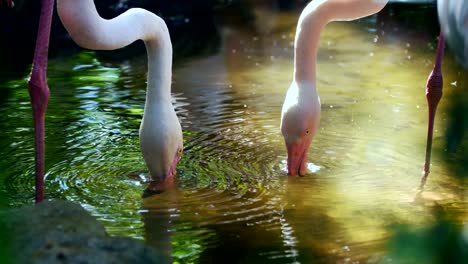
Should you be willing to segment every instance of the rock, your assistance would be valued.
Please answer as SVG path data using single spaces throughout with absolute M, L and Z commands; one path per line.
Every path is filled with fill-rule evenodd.
M 12 263 L 160 263 L 167 262 L 161 254 L 141 241 L 123 237 L 112 237 L 107 234 L 103 225 L 99 222 L 78 204 L 65 201 L 52 201 L 22 208 L 0 211 L 0 227 L 10 234 L 0 236 L 0 246 L 7 246 L 7 255 L 11 257 Z

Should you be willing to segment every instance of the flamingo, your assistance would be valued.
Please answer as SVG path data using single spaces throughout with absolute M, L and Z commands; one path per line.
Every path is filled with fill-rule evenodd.
M 320 33 L 327 23 L 338 20 L 352 20 L 373 14 L 379 12 L 386 4 L 389 0 L 314 0 L 307 5 L 302 12 L 299 18 L 296 31 L 294 46 L 294 70 L 293 79 L 288 90 L 282 107 L 281 122 L 281 131 L 286 145 L 288 158 L 287 159 L 288 174 L 293 176 L 298 175 L 300 176 L 306 174 L 306 166 L 308 155 L 308 149 L 317 131 L 319 124 L 321 108 L 316 82 L 316 63 L 318 46 Z
M 156 190 L 163 190 L 172 184 L 175 174 L 175 168 L 182 154 L 183 147 L 181 128 L 170 100 L 170 87 L 172 55 L 171 44 L 164 21 L 155 15 L 142 9 L 131 9 L 113 20 L 103 20 L 97 13 L 92 0 L 73 1 L 69 0 L 58 0 L 60 18 L 76 42 L 83 47 L 93 49 L 116 49 L 127 45 L 138 39 L 142 39 L 145 43 L 148 51 L 148 84 L 145 111 L 140 129 L 140 144 L 145 161 L 150 171 L 152 179 L 149 189 Z M 307 5 L 300 17 L 297 28 L 295 43 L 295 67 L 293 79 L 283 105 L 281 120 L 281 130 L 284 137 L 288 153 L 288 175 L 304 175 L 306 171 L 307 151 L 319 125 L 320 113 L 320 101 L 316 88 L 315 65 L 318 41 L 321 29 L 329 22 L 335 20 L 350 20 L 376 13 L 384 7 L 388 0 L 315 0 Z M 40 20 L 31 74 L 28 87 L 32 103 L 35 132 L 35 203 L 44 201 L 44 120 L 50 93 L 46 76 L 49 39 L 54 0 L 42 0 Z M 423 186 L 429 172 L 430 156 L 429 136 L 428 132 L 428 146 L 426 152 L 425 175 L 420 186 Z M 441 58 L 443 41 L 440 37 L 436 60 Z M 0 4 L 4 3 L 10 7 L 14 6 L 13 0 L 0 0 Z M 464 5 L 463 12 L 457 18 L 466 17 L 467 9 Z M 131 29 L 127 22 L 132 22 L 139 26 Z M 434 106 L 429 103 L 429 113 L 435 112 Z M 428 89 L 435 86 L 428 81 Z M 156 22 L 157 28 L 151 26 L 151 22 Z M 429 114 L 429 127 L 433 124 Z M 439 11 L 442 23 L 444 14 Z M 468 36 L 465 24 L 464 37 Z M 117 33 L 119 26 L 123 26 L 122 31 Z M 457 0 L 450 3 L 461 3 Z M 448 22 L 446 28 L 450 27 Z
M 134 8 L 128 10 L 114 19 L 106 20 L 100 17 L 92 0 L 57 0 L 57 8 L 60 19 L 74 41 L 83 48 L 98 50 L 112 50 L 124 47 L 139 39 L 143 40 L 146 46 L 148 58 L 148 74 L 147 91 L 143 117 L 139 131 L 140 145 L 144 159 L 149 170 L 151 179 L 148 189 L 154 191 L 161 191 L 172 186 L 176 172 L 175 168 L 182 155 L 183 147 L 182 129 L 171 101 L 172 47 L 168 29 L 163 19 L 148 11 L 140 8 Z M 40 19 L 31 75 L 28 84 L 32 104 L 35 132 L 35 156 L 36 168 L 35 172 L 36 190 L 35 200 L 37 204 L 44 200 L 44 121 L 49 95 L 46 73 L 49 40 L 54 0 L 42 0 Z M 13 7 L 13 0 L 0 0 L 8 6 Z
M 144 41 L 148 56 L 148 77 L 146 99 L 143 117 L 139 131 L 140 145 L 144 159 L 151 175 L 151 181 L 148 188 L 153 191 L 162 191 L 172 185 L 176 172 L 176 166 L 181 157 L 183 150 L 183 144 L 182 129 L 171 101 L 172 51 L 172 46 L 167 26 L 162 18 L 146 10 L 139 8 L 130 9 L 114 19 L 106 20 L 100 17 L 92 0 L 57 0 L 57 8 L 60 19 L 74 41 L 83 48 L 98 50 L 112 50 L 124 47 L 140 39 Z
M 441 30 L 439 37 L 434 68 L 428 78 L 426 85 L 426 94 L 428 105 L 428 131 L 425 161 L 420 185 L 420 189 L 423 190 L 427 180 L 430 170 L 430 164 L 432 141 L 434 121 L 437 106 L 442 96 L 443 80 L 441 69 L 444 50 L 446 40 L 460 63 L 466 68 L 468 68 L 468 3 L 463 0 L 438 0 L 437 3 L 438 14 Z

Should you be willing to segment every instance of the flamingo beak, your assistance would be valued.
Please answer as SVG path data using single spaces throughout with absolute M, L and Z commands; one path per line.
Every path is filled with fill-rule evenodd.
M 152 180 L 149 185 L 148 188 L 149 191 L 157 193 L 160 193 L 173 187 L 174 185 L 176 174 L 177 173 L 176 168 L 177 165 L 182 156 L 180 152 L 177 152 L 167 172 L 161 178 L 161 180 Z
M 287 165 L 288 171 L 288 175 L 293 176 L 301 176 L 305 175 L 308 155 L 307 151 L 310 144 L 310 140 L 300 140 L 295 143 L 286 143 L 287 150 L 288 154 Z

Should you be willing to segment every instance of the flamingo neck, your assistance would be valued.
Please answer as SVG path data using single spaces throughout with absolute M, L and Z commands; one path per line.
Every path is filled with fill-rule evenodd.
M 307 82 L 313 84 L 308 87 L 316 87 L 316 66 L 317 54 L 319 43 L 320 33 L 327 23 L 337 20 L 352 20 L 373 14 L 379 11 L 384 7 L 388 0 L 314 0 L 306 6 L 300 16 L 297 26 L 295 38 L 294 69 L 294 81 L 299 82 Z
M 112 50 L 124 47 L 139 39 L 143 40 L 147 48 L 148 60 L 148 74 L 147 97 L 145 109 L 151 106 L 158 104 L 162 100 L 166 100 L 170 102 L 172 55 L 172 46 L 168 30 L 164 20 L 149 11 L 139 8 L 133 8 L 114 18 L 109 20 L 101 18 L 97 11 L 93 0 L 57 0 L 57 5 L 58 13 L 62 22 L 72 38 L 81 47 L 94 50 Z
M 148 72 L 147 89 L 145 109 L 158 105 L 163 101 L 166 102 L 171 102 L 171 87 L 172 65 L 172 47 L 169 35 L 168 35 L 156 40 L 145 41 L 148 59 Z
M 294 57 L 294 80 L 297 82 L 310 82 L 315 88 L 316 78 L 316 64 L 319 41 L 320 33 L 325 25 L 314 12 L 309 16 L 307 20 L 301 20 L 300 18 L 296 31 Z

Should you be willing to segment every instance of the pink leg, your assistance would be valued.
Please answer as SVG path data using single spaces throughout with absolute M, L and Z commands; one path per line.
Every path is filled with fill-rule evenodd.
M 44 198 L 44 165 L 45 152 L 44 148 L 45 120 L 45 114 L 47 107 L 49 96 L 49 89 L 47 83 L 46 70 L 47 72 L 48 51 L 51 23 L 53 11 L 54 0 L 42 0 L 42 4 L 35 50 L 31 75 L 28 85 L 31 98 L 33 113 L 35 132 L 35 141 L 36 185 L 36 203 L 42 202 Z
M 434 67 L 431 73 L 428 78 L 426 86 L 426 95 L 429 109 L 428 114 L 429 121 L 428 122 L 427 142 L 426 149 L 426 154 L 423 175 L 420 186 L 421 191 L 424 187 L 430 170 L 430 163 L 432 143 L 434 120 L 436 112 L 437 106 L 442 96 L 443 81 L 441 67 L 444 50 L 444 38 L 442 33 L 440 33 L 439 38 L 435 63 Z

